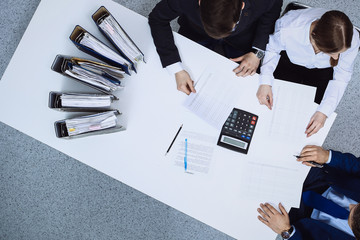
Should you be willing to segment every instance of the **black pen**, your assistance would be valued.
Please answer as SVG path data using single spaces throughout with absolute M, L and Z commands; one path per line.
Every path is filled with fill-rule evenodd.
M 318 163 L 314 161 L 304 161 L 314 165 L 315 167 L 322 168 L 323 166 L 323 165 Z M 301 158 L 305 156 L 303 156 L 293 155 L 297 158 Z
M 182 124 L 176 134 L 170 145 L 165 154 L 166 157 L 166 155 L 170 150 L 177 137 L 181 130 L 183 126 L 183 124 Z

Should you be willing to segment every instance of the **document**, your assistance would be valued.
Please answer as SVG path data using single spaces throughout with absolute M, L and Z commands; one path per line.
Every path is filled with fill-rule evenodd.
M 97 131 L 113 127 L 115 127 L 117 123 L 117 119 L 115 111 L 109 111 L 107 112 L 101 113 L 70 119 L 65 119 L 66 126 L 69 136 L 79 135 L 80 134 L 88 132 Z
M 112 100 L 112 96 L 110 95 L 88 94 L 76 94 L 64 93 L 60 95 L 61 105 L 63 107 L 67 107 L 98 108 L 105 108 L 110 107 Z
M 111 59 L 116 62 L 121 63 L 119 64 L 130 66 L 130 63 L 113 50 L 98 40 L 90 34 L 86 32 L 85 31 L 81 37 L 80 35 L 80 39 L 79 43 L 101 54 L 109 59 Z
M 112 15 L 110 15 L 100 20 L 99 26 L 112 40 L 131 61 L 136 62 L 143 61 L 143 56 L 141 52 L 139 51 L 137 47 L 122 28 L 120 26 Z
M 273 112 L 271 120 L 269 127 L 269 136 L 273 138 L 277 138 L 283 141 L 289 141 L 304 140 L 306 127 L 310 119 L 311 115 L 311 109 L 313 109 L 314 102 L 314 93 L 311 91 L 299 91 L 293 88 L 289 89 L 284 85 L 280 86 L 273 86 L 274 105 L 272 111 Z
M 208 174 L 213 157 L 214 149 L 216 145 L 217 138 L 215 137 L 199 133 L 193 131 L 189 131 L 183 130 L 177 138 L 174 151 L 175 155 L 171 157 L 174 161 L 175 166 L 180 167 L 184 170 L 184 163 L 185 151 L 187 152 L 187 171 L 190 173 L 199 173 Z M 185 139 L 187 139 L 187 149 L 185 150 Z
M 196 83 L 197 93 L 191 93 L 184 103 L 183 105 L 192 112 L 212 126 L 219 130 L 220 130 L 234 107 L 238 98 L 239 92 L 238 83 L 237 79 L 223 77 L 218 74 L 211 69 L 207 67 Z M 235 76 L 235 75 L 231 72 Z

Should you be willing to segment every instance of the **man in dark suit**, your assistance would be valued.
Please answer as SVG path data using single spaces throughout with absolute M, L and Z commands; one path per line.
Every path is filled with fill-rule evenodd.
M 178 22 L 180 26 L 179 33 L 190 39 L 199 43 L 213 50 L 219 46 L 223 48 L 224 55 L 230 58 L 234 61 L 242 63 L 233 71 L 239 76 L 244 76 L 251 75 L 255 73 L 264 54 L 265 49 L 269 36 L 273 31 L 274 25 L 276 20 L 280 14 L 282 4 L 282 0 L 161 0 L 152 11 L 149 16 L 149 22 L 153 39 L 163 67 L 167 69 L 170 73 L 175 75 L 178 90 L 182 91 L 188 94 L 195 91 L 191 78 L 181 65 L 181 61 L 179 53 L 174 41 L 170 25 L 170 21 L 179 16 Z
M 283 205 L 279 204 L 280 212 L 268 203 L 260 205 L 258 219 L 277 233 L 281 235 L 283 239 L 300 240 L 319 240 L 323 239 L 342 240 L 360 240 L 360 159 L 349 153 L 342 153 L 330 150 L 328 151 L 316 146 L 305 146 L 298 160 L 304 164 L 312 167 L 303 185 L 303 191 L 300 208 L 292 208 L 288 215 Z M 318 168 L 309 161 L 313 161 L 322 165 L 322 168 Z

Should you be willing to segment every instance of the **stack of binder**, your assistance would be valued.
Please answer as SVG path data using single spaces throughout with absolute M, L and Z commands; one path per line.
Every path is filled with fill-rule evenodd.
M 75 45 L 80 50 L 102 61 L 103 62 L 99 62 L 86 59 L 57 54 L 51 68 L 53 71 L 57 72 L 88 86 L 102 92 L 102 94 L 65 92 L 50 92 L 48 106 L 52 109 L 61 111 L 76 112 L 96 112 L 94 114 L 56 121 L 55 124 L 55 132 L 57 137 L 62 138 L 72 138 L 98 134 L 110 133 L 125 130 L 119 123 L 120 110 L 115 109 L 111 109 L 112 102 L 119 99 L 113 93 L 124 88 L 121 81 L 126 74 L 130 76 L 132 71 L 137 72 L 138 65 L 141 61 L 145 62 L 144 55 L 121 26 L 105 7 L 101 6 L 92 16 L 92 18 L 102 34 L 107 38 L 116 50 L 111 48 L 79 25 L 76 25 L 69 38 Z

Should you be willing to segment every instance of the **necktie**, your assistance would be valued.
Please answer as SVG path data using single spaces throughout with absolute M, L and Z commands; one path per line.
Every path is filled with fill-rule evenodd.
M 337 218 L 344 219 L 348 219 L 349 213 L 349 211 L 330 200 L 315 192 L 311 191 L 307 191 L 302 193 L 302 195 L 304 203 L 306 206 L 312 207 L 330 215 Z

